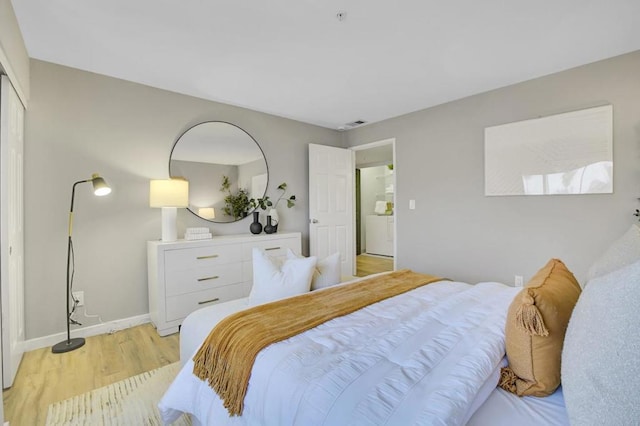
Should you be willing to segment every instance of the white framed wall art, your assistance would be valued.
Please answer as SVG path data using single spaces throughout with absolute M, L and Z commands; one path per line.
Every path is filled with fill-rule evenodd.
M 485 128 L 485 196 L 524 195 L 585 194 L 613 193 L 613 111 L 612 104 Z

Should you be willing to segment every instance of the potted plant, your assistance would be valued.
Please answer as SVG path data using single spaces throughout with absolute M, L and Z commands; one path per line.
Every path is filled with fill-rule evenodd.
M 249 194 L 247 190 L 242 188 L 238 189 L 237 193 L 234 194 L 231 190 L 231 184 L 228 176 L 223 176 L 222 183 L 220 191 L 227 193 L 224 199 L 225 205 L 222 210 L 226 214 L 237 220 L 246 217 L 251 207 L 251 201 L 249 198 Z
M 287 198 L 284 198 L 287 190 L 287 183 L 283 181 L 277 188 L 281 193 L 275 202 L 270 201 L 270 196 L 266 195 L 262 198 L 254 199 L 250 199 L 250 206 L 253 208 L 259 208 L 263 210 L 268 210 L 268 216 L 270 216 L 276 230 L 278 225 L 279 219 L 277 208 L 278 204 L 282 201 L 286 201 L 288 209 L 294 206 L 296 201 L 296 196 L 292 195 Z

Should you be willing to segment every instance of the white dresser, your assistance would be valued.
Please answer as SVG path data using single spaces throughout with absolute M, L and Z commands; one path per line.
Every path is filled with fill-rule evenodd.
M 149 306 L 151 319 L 159 335 L 163 336 L 177 332 L 182 321 L 188 314 L 199 308 L 210 305 L 248 296 L 253 283 L 252 262 L 252 249 L 256 247 L 264 249 L 273 257 L 285 256 L 287 247 L 300 256 L 301 252 L 301 233 L 296 233 L 218 236 L 208 240 L 188 241 L 181 240 L 174 242 L 151 241 L 147 242 Z

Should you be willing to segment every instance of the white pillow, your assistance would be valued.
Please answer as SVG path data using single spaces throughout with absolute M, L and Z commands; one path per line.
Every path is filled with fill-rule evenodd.
M 305 293 L 309 291 L 313 274 L 315 270 L 317 257 L 288 259 L 281 265 L 275 260 L 268 256 L 265 251 L 258 248 L 253 248 L 253 285 L 249 297 L 249 305 L 253 306 L 284 298 Z
M 587 282 L 598 277 L 609 273 L 640 260 L 640 228 L 637 224 L 633 224 L 629 230 L 621 237 L 612 243 L 610 247 L 594 263 L 590 268 L 588 272 Z
M 311 291 L 332 286 L 341 282 L 341 264 L 340 253 L 338 252 L 317 261 L 316 268 L 312 280 L 311 287 Z M 301 258 L 288 248 L 287 253 L 287 259 Z
M 640 348 L 640 260 L 628 266 L 592 280 L 582 293 L 574 309 L 566 333 L 562 355 L 561 376 L 564 397 L 571 425 L 637 425 L 640 418 L 640 363 L 638 359 Z

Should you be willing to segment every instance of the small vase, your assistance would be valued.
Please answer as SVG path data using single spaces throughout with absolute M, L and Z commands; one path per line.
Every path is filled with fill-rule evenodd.
M 269 211 L 269 215 L 271 216 L 273 225 L 275 229 L 274 233 L 275 231 L 276 233 L 278 228 L 279 222 L 279 217 L 278 212 L 276 208 L 271 208 Z
M 275 226 L 272 223 L 272 219 L 270 215 L 268 215 L 267 218 L 267 223 L 265 227 L 264 228 L 264 232 L 268 234 L 271 234 L 276 232 Z
M 250 225 L 250 232 L 253 234 L 259 234 L 261 233 L 263 228 L 261 223 L 259 221 L 259 212 L 254 210 L 253 215 L 253 221 Z

